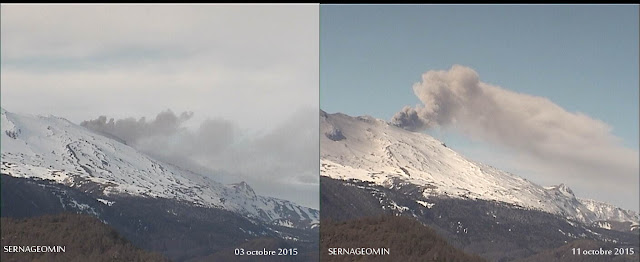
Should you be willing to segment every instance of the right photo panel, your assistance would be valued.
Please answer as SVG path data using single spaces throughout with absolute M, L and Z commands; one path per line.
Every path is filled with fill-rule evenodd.
M 639 256 L 639 99 L 638 5 L 320 5 L 320 261 L 639 261 Z

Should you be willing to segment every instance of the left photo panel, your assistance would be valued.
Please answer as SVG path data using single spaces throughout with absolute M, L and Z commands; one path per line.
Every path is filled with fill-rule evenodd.
M 318 261 L 319 253 L 319 8 L 317 4 L 294 5 L 1 5 L 1 178 L 1 261 Z

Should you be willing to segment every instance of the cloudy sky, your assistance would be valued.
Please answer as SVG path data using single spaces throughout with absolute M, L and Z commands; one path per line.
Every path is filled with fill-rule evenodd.
M 637 211 L 639 203 L 638 132 L 639 62 L 638 5 L 598 5 L 576 6 L 515 5 L 337 6 L 322 5 L 320 9 L 321 87 L 320 100 L 322 109 L 330 113 L 341 112 L 351 115 L 369 115 L 384 119 L 418 132 L 427 132 L 472 159 L 484 162 L 527 178 L 544 186 L 564 183 L 572 188 L 577 196 L 605 201 Z
M 314 208 L 318 208 L 318 153 L 317 136 L 319 59 L 318 54 L 318 5 L 3 5 L 1 9 L 1 103 L 3 108 L 12 112 L 62 116 L 76 123 L 91 120 L 94 127 L 107 128 L 125 137 L 140 149 L 172 162 L 213 174 L 226 182 L 247 181 L 258 193 L 288 199 Z M 106 127 L 110 118 L 114 118 L 113 127 Z M 126 125 L 144 116 L 144 121 L 135 121 L 136 125 Z M 166 141 L 181 141 L 180 146 Z

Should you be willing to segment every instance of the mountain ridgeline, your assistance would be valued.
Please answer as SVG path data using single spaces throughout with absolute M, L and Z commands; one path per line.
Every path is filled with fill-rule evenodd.
M 117 140 L 95 133 L 61 118 L 53 116 L 37 116 L 14 114 L 3 109 L 1 118 L 2 132 L 1 146 L 2 216 L 22 218 L 67 212 L 89 214 L 111 226 L 132 243 L 145 249 L 161 253 L 174 261 L 184 261 L 207 257 L 218 253 L 250 242 L 254 239 L 271 239 L 276 242 L 298 247 L 301 255 L 294 259 L 303 261 L 317 255 L 319 211 L 285 200 L 257 195 L 246 182 L 224 185 L 205 176 L 154 159 Z
M 342 222 L 359 221 L 366 218 L 380 216 L 405 216 L 417 221 L 420 226 L 430 228 L 454 247 L 470 254 L 477 254 L 491 261 L 512 261 L 529 257 L 581 239 L 638 249 L 639 243 L 638 223 L 639 219 L 637 213 L 597 201 L 577 198 L 565 184 L 546 188 L 525 179 L 490 166 L 468 160 L 439 141 L 426 134 L 408 131 L 371 117 L 353 117 L 338 113 L 332 114 L 320 113 L 321 144 L 321 219 Z

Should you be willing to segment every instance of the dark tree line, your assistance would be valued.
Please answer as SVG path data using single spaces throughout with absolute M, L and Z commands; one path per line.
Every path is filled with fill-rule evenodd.
M 402 216 L 387 216 L 368 217 L 338 222 L 331 220 L 322 220 L 321 225 L 321 261 L 452 261 L 486 261 L 479 256 L 466 253 L 448 244 L 446 240 L 438 235 L 435 231 L 424 225 L 414 219 Z M 350 255 L 336 256 L 328 255 L 329 247 L 352 248 L 368 247 L 375 248 L 389 248 L 390 255 L 364 256 Z
M 1 252 L 0 258 L 3 262 L 10 261 L 170 261 L 159 254 L 146 251 L 134 246 L 113 229 L 96 218 L 88 215 L 65 213 L 54 215 L 47 215 L 21 219 L 1 217 L 1 246 L 65 246 L 65 253 L 13 253 Z

